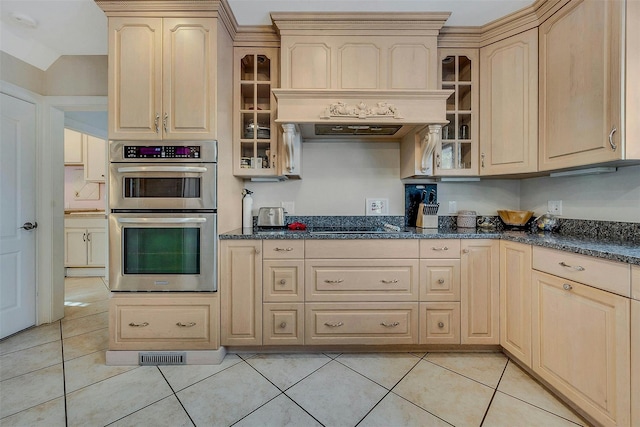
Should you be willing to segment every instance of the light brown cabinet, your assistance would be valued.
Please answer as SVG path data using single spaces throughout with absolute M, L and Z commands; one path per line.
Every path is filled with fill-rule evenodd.
M 629 331 L 630 317 L 629 299 L 576 282 L 534 270 L 532 275 L 533 297 L 532 311 L 533 361 L 532 367 L 534 372 L 596 420 L 600 425 L 615 426 L 630 425 L 630 335 Z
M 194 350 L 217 349 L 219 345 L 219 301 L 216 293 L 188 294 L 173 293 L 169 295 L 150 294 L 146 295 L 136 294 L 113 293 L 109 303 L 109 350 Z
M 484 47 L 480 49 L 480 124 L 480 175 L 494 175 L 537 172 L 538 151 L 538 29 L 535 28 Z
M 525 365 L 531 368 L 531 285 L 532 249 L 531 245 L 507 241 L 500 241 L 500 345 L 512 355 Z
M 499 241 L 482 239 L 461 239 L 461 344 L 499 344 Z
M 631 426 L 640 425 L 640 300 L 631 300 L 631 409 Z
M 640 18 L 640 8 L 636 2 L 587 0 L 570 2 L 539 26 L 540 106 L 540 139 L 539 170 L 550 170 L 595 164 L 623 159 L 637 158 L 640 150 L 637 143 L 639 126 L 636 119 L 639 100 L 637 85 L 634 78 L 640 71 L 640 62 L 635 54 L 639 45 L 640 30 L 637 25 L 624 25 L 626 12 L 626 23 L 635 22 Z M 625 38 L 636 51 L 623 52 Z M 622 78 L 628 76 L 626 85 Z M 633 58 L 627 63 L 624 58 Z
M 219 291 L 221 300 L 221 341 L 222 345 L 262 345 L 262 272 L 262 241 L 258 240 L 221 240 L 220 245 L 220 258 L 221 262 Z
M 109 20 L 109 115 L 108 134 L 110 139 L 165 140 L 190 140 L 215 139 L 216 133 L 215 119 L 216 45 L 216 18 L 161 18 L 138 16 L 133 17 L 111 16 Z

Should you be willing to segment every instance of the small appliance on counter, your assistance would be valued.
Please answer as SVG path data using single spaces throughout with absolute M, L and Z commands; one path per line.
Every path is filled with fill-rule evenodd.
M 284 208 L 280 207 L 261 207 L 258 212 L 257 225 L 259 227 L 285 227 L 284 220 Z
M 477 224 L 476 222 L 477 220 L 477 215 L 476 211 L 464 210 L 460 210 L 462 211 L 458 211 L 457 220 L 457 228 L 460 229 L 471 229 L 472 227 L 474 230 Z

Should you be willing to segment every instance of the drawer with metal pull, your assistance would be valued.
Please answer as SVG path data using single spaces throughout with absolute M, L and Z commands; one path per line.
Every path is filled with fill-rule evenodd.
M 304 259 L 304 240 L 263 240 L 263 259 Z
M 421 302 L 419 306 L 420 311 L 419 315 L 420 319 L 420 331 L 419 344 L 460 344 L 461 340 L 460 329 L 460 302 L 431 302 L 423 303 Z
M 420 258 L 433 258 L 440 259 L 449 258 L 451 259 L 460 258 L 461 245 L 459 239 L 422 239 L 420 242 Z
M 417 301 L 418 293 L 418 280 L 419 268 L 417 259 L 399 260 L 305 260 L 305 295 L 306 301 Z
M 631 296 L 631 272 L 629 264 L 621 263 L 548 248 L 533 246 L 533 269 L 545 272 L 553 275 L 585 284 L 607 291 L 627 297 Z
M 413 344 L 417 343 L 418 329 L 418 303 L 308 303 L 305 307 L 305 345 L 322 344 Z
M 285 260 L 263 260 L 263 302 L 304 302 L 304 260 Z

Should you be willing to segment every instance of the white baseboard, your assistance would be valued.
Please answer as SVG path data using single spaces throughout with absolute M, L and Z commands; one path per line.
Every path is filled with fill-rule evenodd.
M 217 365 L 222 362 L 227 352 L 225 347 L 221 347 L 216 350 L 197 350 L 177 351 L 186 353 L 186 365 Z M 139 365 L 138 359 L 140 353 L 155 353 L 151 350 L 137 351 L 128 351 L 106 350 L 106 365 L 111 366 L 134 366 Z M 168 350 L 162 351 L 158 350 L 157 353 L 170 353 L 175 350 Z
M 65 267 L 65 277 L 105 277 L 106 271 L 104 267 Z

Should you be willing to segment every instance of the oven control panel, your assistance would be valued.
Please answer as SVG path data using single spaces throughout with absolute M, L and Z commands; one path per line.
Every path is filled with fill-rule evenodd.
M 131 145 L 133 146 L 124 145 L 124 159 L 145 159 L 156 158 L 171 159 L 173 158 L 178 159 L 189 158 L 200 159 L 200 146 L 149 146 Z

